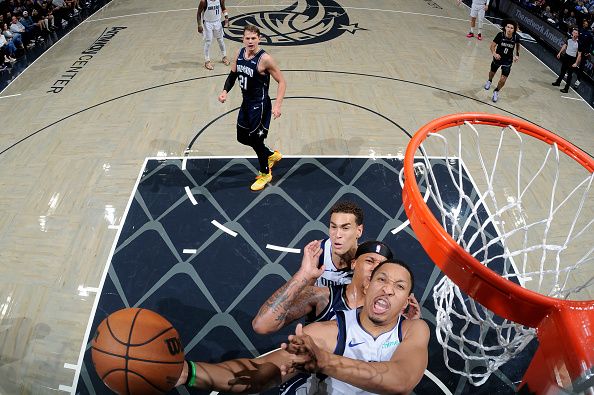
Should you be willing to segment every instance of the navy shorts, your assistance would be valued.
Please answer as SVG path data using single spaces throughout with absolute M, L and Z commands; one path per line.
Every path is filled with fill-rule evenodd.
M 267 97 L 263 100 L 244 100 L 239 111 L 237 122 L 237 140 L 245 144 L 256 139 L 265 139 L 268 133 L 271 117 L 271 99 Z

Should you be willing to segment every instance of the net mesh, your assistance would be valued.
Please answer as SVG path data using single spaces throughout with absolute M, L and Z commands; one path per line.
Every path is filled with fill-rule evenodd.
M 556 298 L 580 300 L 594 300 L 589 288 L 594 281 L 592 265 L 594 247 L 593 224 L 594 202 L 592 188 L 594 176 L 573 159 L 561 152 L 556 144 L 549 145 L 533 137 L 520 133 L 513 126 L 497 127 L 467 123 L 428 135 L 418 150 L 415 172 L 421 194 L 429 196 L 427 204 L 443 227 L 461 247 L 480 262 L 509 280 L 536 292 Z M 451 371 L 466 376 L 473 385 L 481 385 L 502 365 L 521 352 L 535 336 L 535 330 L 499 317 L 466 295 L 448 277 L 443 277 L 434 288 L 434 301 L 436 309 L 437 339 L 443 347 L 446 364 Z

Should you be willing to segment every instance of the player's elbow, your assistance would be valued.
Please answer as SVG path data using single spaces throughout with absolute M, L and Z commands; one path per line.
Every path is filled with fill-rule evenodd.
M 272 327 L 268 324 L 267 320 L 263 319 L 260 317 L 255 317 L 252 321 L 252 327 L 255 333 L 263 335 L 274 333 L 277 329 Z

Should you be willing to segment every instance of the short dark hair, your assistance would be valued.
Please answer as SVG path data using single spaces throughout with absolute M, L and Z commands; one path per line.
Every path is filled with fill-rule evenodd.
M 516 21 L 511 19 L 506 19 L 508 20 L 504 20 L 503 27 L 504 28 L 509 24 L 511 24 L 514 28 L 514 33 L 516 33 L 518 29 L 518 25 Z
M 246 24 L 244 27 L 243 32 L 244 34 L 249 31 L 250 32 L 256 33 L 259 37 L 261 34 L 259 29 L 257 26 L 249 24 Z
M 330 212 L 330 216 L 335 213 L 339 213 L 354 214 L 355 218 L 356 225 L 360 225 L 363 224 L 364 217 L 363 210 L 358 205 L 353 202 L 347 201 L 338 201 L 331 207 Z
M 395 264 L 400 266 L 406 269 L 409 273 L 411 281 L 411 287 L 409 293 L 409 294 L 413 292 L 414 286 L 414 276 L 412 271 L 408 265 L 402 261 L 400 260 L 393 259 L 389 259 L 382 262 L 372 271 L 371 278 L 373 280 L 374 276 L 379 269 L 381 267 L 386 264 Z

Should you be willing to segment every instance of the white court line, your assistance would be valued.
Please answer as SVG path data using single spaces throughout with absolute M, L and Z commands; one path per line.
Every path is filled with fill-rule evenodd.
M 185 186 L 185 191 L 193 205 L 197 205 L 197 202 L 193 195 L 188 186 Z
M 212 224 L 224 232 L 232 236 L 232 237 L 236 237 L 237 236 L 237 232 L 235 232 L 221 224 L 217 221 L 216 220 L 212 220 L 211 223 Z
M 64 368 L 69 369 L 76 370 L 78 366 L 74 364 L 64 363 Z
M 443 394 L 448 395 L 452 395 L 452 393 L 443 382 L 440 381 L 439 378 L 426 369 L 424 372 L 425 377 L 426 376 L 436 384 L 443 392 Z M 279 348 L 270 351 L 257 357 L 258 358 L 260 358 L 279 350 L 281 349 Z M 217 391 L 213 391 L 209 394 L 212 395 L 216 395 L 220 393 Z
M 193 254 L 197 253 L 197 249 L 183 249 L 183 253 L 186 254 Z
M 184 157 L 183 161 L 182 159 L 182 171 L 186 171 L 187 165 L 187 157 Z
M 284 252 L 293 253 L 299 254 L 301 251 L 300 249 L 289 248 L 287 247 L 277 246 L 269 244 L 267 244 L 266 247 L 268 249 Z
M 7 98 L 14 97 L 22 95 L 19 93 L 17 94 L 10 95 L 4 96 L 0 96 L 0 100 L 1 99 Z
M 585 101 L 583 98 L 579 97 L 578 98 L 565 96 L 561 96 L 561 98 L 566 99 L 573 100 L 582 101 L 586 102 Z
M 74 387 L 63 385 L 59 385 L 59 388 L 57 388 L 61 391 L 70 392 L 73 394 L 74 393 L 73 388 Z
M 109 267 L 114 254 L 117 243 L 121 233 L 121 227 L 115 237 L 107 260 L 104 268 L 100 282 L 89 317 L 88 323 L 85 332 L 84 339 L 81 345 L 78 362 L 73 381 L 73 387 L 69 387 L 60 385 L 59 389 L 71 393 L 71 395 L 75 395 L 83 361 L 87 343 L 89 338 L 94 317 L 98 307 L 100 290 L 103 288 L 108 272 Z M 134 194 L 138 187 L 148 160 L 145 158 L 144 162 L 140 169 L 134 186 L 122 217 L 122 222 L 126 218 L 134 198 Z
M 433 374 L 429 371 L 425 369 L 424 374 L 430 379 L 442 390 L 444 394 L 448 395 L 452 395 L 451 391 L 442 382 Z

